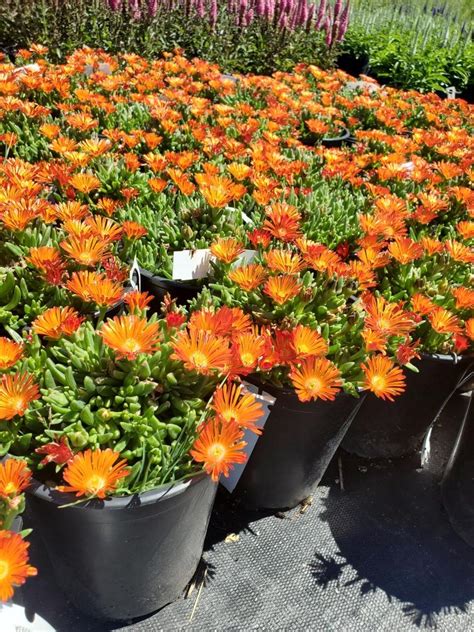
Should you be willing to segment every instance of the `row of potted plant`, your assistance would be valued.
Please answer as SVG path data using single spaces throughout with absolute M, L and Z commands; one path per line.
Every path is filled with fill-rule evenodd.
M 472 120 L 466 103 L 365 86 L 351 87 L 349 76 L 303 65 L 270 78 L 253 76 L 224 77 L 215 65 L 174 54 L 151 63 L 133 54 L 114 58 L 100 51 L 78 50 L 62 66 L 48 63 L 40 46 L 22 53 L 37 65 L 23 69 L 0 63 L 0 140 L 5 158 L 0 166 L 0 255 L 3 268 L 0 409 L 3 465 L 3 599 L 31 573 L 23 535 L 12 532 L 12 519 L 22 508 L 22 491 L 27 487 L 30 520 L 43 536 L 63 585 L 75 603 L 97 617 L 123 619 L 148 613 L 178 597 L 199 562 L 218 478 L 223 475 L 248 506 L 275 509 L 295 506 L 313 492 L 338 446 L 369 457 L 400 455 L 416 448 L 447 395 L 463 380 L 474 338 L 472 275 Z M 339 147 L 324 146 L 325 134 L 339 135 L 348 127 L 353 141 Z

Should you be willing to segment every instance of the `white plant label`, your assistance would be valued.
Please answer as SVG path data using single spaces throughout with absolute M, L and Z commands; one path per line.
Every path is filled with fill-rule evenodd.
M 456 97 L 456 88 L 453 86 L 451 86 L 446 89 L 447 97 L 449 99 L 455 99 Z
M 244 449 L 247 458 L 244 463 L 238 463 L 233 465 L 233 469 L 230 470 L 228 477 L 220 476 L 220 483 L 231 493 L 233 492 L 245 469 L 247 463 L 252 453 L 259 438 L 260 437 L 250 430 L 245 430 L 243 439 L 247 444 Z M 256 386 L 245 381 L 243 382 L 245 389 L 253 393 L 257 401 L 261 403 L 263 408 L 263 415 L 254 423 L 262 430 L 271 412 L 271 407 L 277 399 L 265 391 L 259 394 Z
M 5 604 L 0 604 L 0 630 L 3 632 L 54 632 L 54 628 L 50 625 L 41 617 L 37 614 L 35 614 L 33 620 L 29 620 L 25 614 L 25 609 L 19 605 L 10 602 Z
M 253 250 L 246 250 L 242 253 L 241 253 L 232 266 L 234 268 L 244 266 L 252 263 L 256 256 L 257 251 Z
M 141 278 L 140 271 L 137 259 L 135 257 L 131 266 L 129 276 L 129 282 L 132 290 L 136 290 L 141 291 Z
M 175 251 L 173 254 L 173 261 L 172 278 L 175 280 L 188 280 L 206 278 L 209 274 L 211 260 L 215 260 L 211 253 L 210 249 L 200 249 L 196 250 L 189 250 Z
M 244 211 L 240 210 L 241 216 L 243 221 L 247 224 L 254 225 L 253 221 Z M 226 210 L 230 212 L 235 213 L 239 212 L 239 209 L 232 207 L 228 206 L 227 208 L 226 206 Z

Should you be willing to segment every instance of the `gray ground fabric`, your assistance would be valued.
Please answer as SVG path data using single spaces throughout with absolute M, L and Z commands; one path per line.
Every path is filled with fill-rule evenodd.
M 33 541 L 32 556 L 41 571 L 39 576 L 30 580 L 18 597 L 31 613 L 37 612 L 59 632 L 99 632 L 109 630 L 132 632 L 168 630 L 302 630 L 349 632 L 407 631 L 434 628 L 443 632 L 474 630 L 474 552 L 453 531 L 440 502 L 439 478 L 460 419 L 465 398 L 459 396 L 444 416 L 433 437 L 431 455 L 427 467 L 420 469 L 420 455 L 391 461 L 366 462 L 341 452 L 335 458 L 311 505 L 278 515 L 248 514 L 223 490 L 219 493 L 202 562 L 191 594 L 144 620 L 117 624 L 106 624 L 86 618 L 66 602 L 52 577 L 40 543 Z M 342 465 L 344 491 L 339 480 L 338 458 Z

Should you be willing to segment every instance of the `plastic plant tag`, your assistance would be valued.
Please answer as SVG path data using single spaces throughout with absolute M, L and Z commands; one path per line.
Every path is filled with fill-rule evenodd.
M 135 257 L 131 266 L 129 276 L 129 282 L 132 290 L 136 290 L 141 291 L 141 278 L 140 271 L 137 259 Z
M 210 249 L 199 249 L 197 250 L 189 250 L 175 251 L 173 254 L 173 263 L 172 276 L 173 280 L 188 280 L 205 278 L 209 275 L 210 269 L 210 263 L 214 258 L 211 253 Z
M 25 615 L 25 610 L 22 606 L 9 602 L 4 604 L 0 604 L 0 629 L 3 632 L 54 632 L 54 628 L 50 625 L 41 617 L 37 613 L 32 620 Z
M 228 477 L 220 476 L 220 483 L 231 493 L 232 493 L 241 477 L 259 438 L 255 433 L 247 429 L 245 430 L 243 439 L 246 443 L 244 450 L 247 456 L 247 460 L 243 463 L 234 464 L 233 469 L 230 470 Z M 256 400 L 262 404 L 263 410 L 262 416 L 256 421 L 256 425 L 262 430 L 271 412 L 270 406 L 275 403 L 276 398 L 264 391 L 261 393 L 258 392 L 258 387 L 245 381 L 243 383 L 246 389 L 254 394 Z
M 106 62 L 102 62 L 104 63 L 99 63 L 98 67 L 98 71 L 103 73 L 107 75 L 111 74 L 111 72 L 110 65 Z
M 232 265 L 233 268 L 242 266 L 246 265 L 250 263 L 254 260 L 257 253 L 257 251 L 255 250 L 245 250 L 244 252 L 239 255 L 239 256 Z
M 254 225 L 253 221 L 244 211 L 240 210 L 242 220 L 247 224 Z M 226 210 L 232 213 L 236 213 L 240 211 L 238 209 L 234 207 L 228 206 L 227 205 Z
M 453 86 L 451 86 L 446 89 L 447 97 L 447 99 L 455 99 L 456 97 L 456 88 Z
M 90 77 L 92 74 L 94 70 L 93 67 L 94 66 L 90 64 L 86 64 L 84 70 L 84 74 L 88 77 Z

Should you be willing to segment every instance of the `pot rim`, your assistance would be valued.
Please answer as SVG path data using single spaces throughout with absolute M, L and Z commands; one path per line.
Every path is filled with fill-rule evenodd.
M 280 393 L 285 396 L 293 396 L 297 397 L 295 390 L 287 386 L 278 386 L 271 383 L 263 382 L 260 378 L 259 380 L 258 374 L 251 374 L 243 378 L 251 384 L 263 390 L 267 390 L 271 394 L 271 389 Z M 354 399 L 358 399 L 358 398 L 349 393 L 345 392 L 343 389 L 337 393 L 336 397 L 343 396 L 351 397 Z M 362 396 L 365 392 L 365 390 L 359 387 L 357 390 L 359 396 Z M 330 400 L 325 403 L 332 403 Z M 305 402 L 308 403 L 316 403 L 314 402 Z
M 474 353 L 464 354 L 457 354 L 453 353 L 451 354 L 435 353 L 421 352 L 421 359 L 431 359 L 436 361 L 445 362 L 451 362 L 457 364 L 465 360 L 474 360 Z
M 201 471 L 191 477 L 170 483 L 165 483 L 154 489 L 125 496 L 111 496 L 103 500 L 95 498 L 87 500 L 80 497 L 79 498 L 73 493 L 67 493 L 61 492 L 38 481 L 33 479 L 26 493 L 57 506 L 71 505 L 70 509 L 79 508 L 83 508 L 106 511 L 112 510 L 124 509 L 135 506 L 145 506 L 150 505 L 181 495 L 193 484 L 195 484 L 208 476 L 205 471 Z
M 161 276 L 143 268 L 139 267 L 139 271 L 141 276 L 145 278 L 153 284 L 165 284 L 174 287 L 193 290 L 197 289 L 198 284 L 195 285 L 189 281 L 178 280 L 170 279 Z

